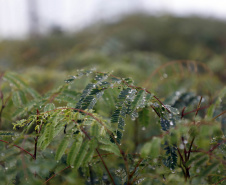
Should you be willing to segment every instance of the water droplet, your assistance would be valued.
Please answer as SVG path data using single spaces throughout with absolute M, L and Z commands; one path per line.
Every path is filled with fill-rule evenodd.
M 179 96 L 181 93 L 178 91 L 176 91 L 175 95 L 176 93 L 176 96 Z
M 180 149 L 184 149 L 184 145 L 182 144 L 180 144 L 179 147 Z
M 165 72 L 163 75 L 164 78 L 167 78 L 168 76 Z

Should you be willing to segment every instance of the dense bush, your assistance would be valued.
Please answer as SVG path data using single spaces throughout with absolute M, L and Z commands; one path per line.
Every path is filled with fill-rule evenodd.
M 0 134 L 0 147 L 1 151 L 0 166 L 0 178 L 1 184 L 121 184 L 223 184 L 225 180 L 226 165 L 225 156 L 226 151 L 225 136 L 225 120 L 224 113 L 226 88 L 221 89 L 213 96 L 205 95 L 197 96 L 195 92 L 188 89 L 179 90 L 170 92 L 163 102 L 159 99 L 159 95 L 149 91 L 145 88 L 136 86 L 131 78 L 120 78 L 108 73 L 97 72 L 92 70 L 83 70 L 65 80 L 65 84 L 51 90 L 42 95 L 28 85 L 23 78 L 12 72 L 1 73 L 1 97 L 0 122 L 2 130 Z M 168 78 L 171 85 L 169 76 L 171 70 L 170 65 L 163 70 L 168 71 L 161 78 Z M 165 84 L 157 84 L 153 79 L 153 89 L 163 94 L 156 86 Z M 198 68 L 189 69 L 190 74 L 196 70 L 204 71 L 200 66 L 194 65 Z M 202 93 L 209 89 L 202 84 Z M 162 71 L 161 66 L 155 73 Z M 182 68 L 187 69 L 181 61 Z M 150 78 L 154 79 L 155 71 Z M 9 124 L 13 121 L 13 129 Z

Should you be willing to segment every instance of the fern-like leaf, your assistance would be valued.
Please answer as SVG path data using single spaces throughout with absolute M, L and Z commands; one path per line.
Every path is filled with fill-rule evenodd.
M 89 148 L 90 142 L 89 140 L 88 140 L 84 142 L 80 148 L 80 149 L 74 161 L 73 165 L 75 169 L 78 169 L 81 165 L 83 161 L 83 160 L 85 157 Z
M 69 137 L 64 137 L 60 144 L 59 145 L 59 146 L 56 152 L 55 158 L 58 162 L 60 160 L 66 149 L 69 143 Z
M 76 157 L 79 151 L 83 141 L 83 139 L 79 134 L 77 139 L 76 137 L 76 139 L 73 143 L 68 154 L 67 159 L 67 164 L 69 165 L 73 165 Z
M 166 151 L 166 157 L 163 161 L 164 165 L 173 170 L 174 170 L 177 164 L 177 155 L 176 150 L 177 152 L 177 147 L 175 146 L 171 146 L 167 144 L 164 144 L 167 146 L 163 149 Z
M 113 144 L 110 140 L 109 142 L 109 139 L 105 138 L 101 137 L 103 138 L 98 139 L 99 142 L 103 144 L 104 145 L 100 145 L 99 148 L 105 151 L 111 152 L 117 155 L 118 156 L 120 156 L 120 151 L 118 147 L 114 142 Z

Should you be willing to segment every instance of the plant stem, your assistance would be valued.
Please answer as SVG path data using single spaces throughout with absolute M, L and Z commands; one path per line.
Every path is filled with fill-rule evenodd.
M 226 110 L 224 111 L 218 115 L 213 118 L 213 120 L 214 120 L 220 116 L 226 113 Z
M 186 160 L 189 160 L 192 146 L 195 139 L 195 137 L 193 137 L 193 138 L 190 145 L 187 158 Z
M 100 158 L 109 176 L 113 184 L 116 185 L 112 176 L 110 172 L 103 159 L 98 150 L 97 148 L 96 151 L 98 154 L 98 155 Z
M 102 162 L 111 180 L 114 185 L 116 185 L 112 176 L 107 166 L 102 157 L 97 148 L 96 147 L 96 151 Z M 85 130 L 81 127 L 80 128 L 82 131 L 86 136 L 90 141 L 91 139 L 90 137 Z M 78 123 L 74 120 L 71 120 L 76 123 Z
M 220 183 L 225 180 L 226 180 L 226 177 L 220 180 L 220 181 L 215 184 L 216 185 Z
M 51 179 L 63 171 L 71 167 L 72 166 L 67 166 L 67 167 L 57 173 L 52 176 L 47 180 L 42 184 L 44 184 L 51 180 Z
M 142 157 L 138 162 L 133 171 L 129 174 L 128 178 L 128 182 L 127 185 L 131 185 L 135 182 L 132 181 L 131 183 L 130 181 L 135 173 L 137 168 L 138 168 L 140 164 L 143 160 Z
M 25 152 L 30 155 L 33 159 L 35 159 L 33 155 L 31 153 L 24 149 L 18 146 L 13 144 L 13 146 L 14 146 Z M 11 144 L 9 142 L 2 140 L 0 140 L 2 142 L 6 142 L 4 143 Z

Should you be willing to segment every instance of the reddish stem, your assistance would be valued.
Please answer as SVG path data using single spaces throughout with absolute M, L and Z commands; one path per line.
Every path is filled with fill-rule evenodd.
M 214 120 L 220 116 L 226 113 L 226 110 L 224 111 L 218 115 L 213 118 L 213 120 Z
M 162 106 L 169 112 L 167 113 L 171 113 L 160 100 L 155 96 L 153 97 L 158 100 L 161 105 L 162 103 Z
M 53 175 L 47 180 L 42 184 L 44 184 L 51 180 L 51 179 L 63 171 L 71 167 L 72 166 L 67 166 L 67 167 L 57 173 Z
M 30 155 L 34 160 L 35 158 L 31 153 L 26 150 L 22 148 L 17 145 L 12 144 L 14 145 L 12 146 L 14 146 L 25 152 Z M 6 142 L 4 143 L 11 144 L 9 142 L 2 140 L 0 140 L 2 142 Z
M 134 169 L 129 175 L 128 181 L 128 185 L 131 184 L 135 183 L 132 181 L 131 183 L 130 180 L 133 176 L 135 174 L 136 170 L 139 166 L 140 164 L 143 160 L 142 157 L 138 162 Z
M 223 142 L 217 144 L 212 148 L 208 151 L 211 152 L 215 150 L 218 146 L 225 142 L 226 142 L 226 140 L 221 141 Z
M 185 116 L 191 113 L 196 112 L 200 110 L 208 108 L 210 105 L 202 107 L 201 107 L 193 110 L 186 113 L 184 113 L 184 112 L 186 108 L 186 107 L 183 108 L 181 116 L 181 119 Z
M 102 162 L 111 180 L 114 185 L 116 185 L 112 176 L 107 166 L 102 157 L 97 148 L 96 147 L 96 151 Z M 81 127 L 80 128 L 82 131 L 86 136 L 90 141 L 91 139 L 90 137 L 85 130 Z M 71 121 L 75 122 L 76 124 L 78 123 L 74 120 Z
M 220 183 L 225 180 L 226 180 L 226 177 L 220 180 L 220 181 L 215 184 L 216 185 Z
M 192 146 L 194 141 L 195 137 L 194 137 L 191 142 L 191 144 L 189 148 L 187 159 L 188 160 L 189 160 Z

